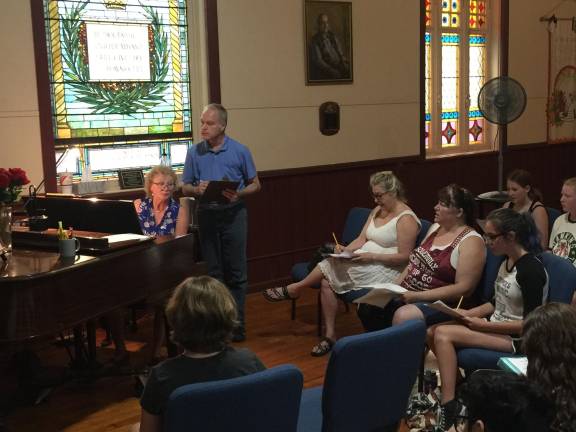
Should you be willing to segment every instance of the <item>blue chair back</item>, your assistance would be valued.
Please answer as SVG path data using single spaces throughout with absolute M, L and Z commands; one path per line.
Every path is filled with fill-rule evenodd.
M 546 207 L 546 209 L 548 217 L 548 232 L 549 230 L 548 235 L 550 235 L 552 230 L 553 225 L 555 221 L 562 213 L 560 210 L 553 208 L 550 207 Z
M 171 394 L 164 417 L 164 432 L 181 432 L 193 430 L 204 431 L 229 431 L 233 430 L 257 432 L 296 432 L 300 400 L 303 382 L 303 376 L 299 369 L 292 365 L 284 365 L 242 377 L 225 380 L 191 384 L 178 388 Z
M 494 286 L 498 273 L 500 267 L 505 257 L 494 255 L 488 247 L 486 250 L 486 260 L 480 282 L 479 283 L 476 289 L 479 294 L 479 299 L 481 303 L 484 303 L 491 300 L 494 295 Z
M 374 332 L 361 334 L 342 338 L 334 346 L 326 371 L 322 393 L 316 389 L 304 390 L 301 408 L 301 416 L 298 427 L 299 432 L 319 430 L 332 432 L 347 431 L 375 431 L 398 422 L 405 415 L 408 398 L 417 373 L 425 342 L 425 323 L 419 320 L 406 322 L 397 326 Z M 321 397 L 321 410 L 318 401 Z M 306 397 L 308 391 L 312 398 Z
M 429 230 L 432 224 L 431 222 L 425 219 L 419 219 L 421 224 L 421 225 L 419 233 L 417 237 L 415 246 L 417 247 L 421 244 Z
M 361 233 L 362 229 L 368 218 L 372 209 L 366 208 L 354 207 L 349 210 L 345 223 L 341 238 L 341 242 L 345 245 L 349 244 L 351 242 Z
M 546 252 L 541 255 L 543 263 L 549 276 L 549 290 L 548 301 L 553 302 L 558 302 L 570 304 L 576 287 L 576 267 L 567 259 L 555 255 L 550 252 Z

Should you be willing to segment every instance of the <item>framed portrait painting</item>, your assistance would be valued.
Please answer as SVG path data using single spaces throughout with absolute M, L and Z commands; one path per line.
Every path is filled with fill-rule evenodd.
M 344 84 L 353 82 L 352 29 L 352 2 L 345 2 L 304 0 L 306 56 L 306 85 L 325 84 Z

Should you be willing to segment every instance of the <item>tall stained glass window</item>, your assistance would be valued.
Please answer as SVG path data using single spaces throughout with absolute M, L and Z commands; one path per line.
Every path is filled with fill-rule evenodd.
M 113 173 L 119 168 L 146 167 L 157 164 L 164 153 L 177 166 L 183 164 L 185 152 L 192 138 L 186 14 L 186 0 L 43 0 L 51 93 L 52 124 L 57 158 L 68 148 L 72 148 L 61 161 L 58 171 L 73 171 L 79 175 L 88 163 L 93 173 L 102 176 Z
M 477 106 L 478 94 L 488 75 L 488 42 L 491 36 L 489 25 L 489 0 L 423 0 L 425 13 L 425 38 L 424 43 L 425 55 L 424 77 L 425 109 L 425 144 L 427 155 L 431 156 L 489 149 L 491 144 L 486 136 L 486 124 Z

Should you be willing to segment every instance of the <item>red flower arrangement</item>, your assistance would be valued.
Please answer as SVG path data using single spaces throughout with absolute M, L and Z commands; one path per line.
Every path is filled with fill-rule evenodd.
M 22 191 L 22 186 L 30 183 L 25 171 L 19 168 L 10 168 L 8 169 L 0 168 L 0 203 L 11 204 L 15 202 Z

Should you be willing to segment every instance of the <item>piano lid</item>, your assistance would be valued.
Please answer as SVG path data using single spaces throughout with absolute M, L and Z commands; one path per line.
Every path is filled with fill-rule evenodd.
M 62 221 L 64 229 L 71 227 L 76 230 L 99 232 L 114 234 L 122 234 L 127 233 L 142 234 L 137 214 L 132 201 L 126 200 L 110 200 L 93 198 L 36 197 L 35 206 L 38 213 L 42 213 L 48 216 L 48 226 L 52 228 L 58 228 L 58 221 Z

